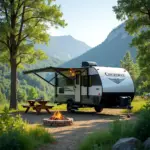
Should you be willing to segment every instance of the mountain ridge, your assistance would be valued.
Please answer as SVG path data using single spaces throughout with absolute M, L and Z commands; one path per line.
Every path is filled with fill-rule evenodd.
M 122 60 L 124 56 L 127 51 L 130 51 L 133 58 L 137 57 L 136 56 L 136 50 L 133 46 L 131 49 L 130 44 L 131 42 L 133 37 L 128 34 L 125 30 L 124 27 L 125 27 L 125 23 L 122 23 L 122 24 L 115 28 L 110 32 L 105 40 L 100 44 L 84 53 L 77 57 L 73 59 L 68 61 L 61 65 L 61 67 L 80 67 L 82 61 L 93 61 L 97 62 L 98 65 L 102 66 L 106 66 L 119 67 L 120 65 L 120 60 Z
M 63 61 L 67 61 L 78 56 L 79 56 L 89 50 L 91 47 L 84 42 L 81 41 L 76 39 L 70 35 L 64 35 L 62 36 L 50 36 L 50 41 L 49 39 L 48 45 L 44 44 L 35 44 L 35 49 L 40 49 L 44 51 L 48 56 L 51 56 L 58 59 Z

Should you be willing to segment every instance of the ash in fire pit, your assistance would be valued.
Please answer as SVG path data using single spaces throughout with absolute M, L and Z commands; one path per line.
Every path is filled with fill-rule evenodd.
M 73 118 L 68 118 L 63 115 L 58 111 L 57 111 L 49 118 L 47 118 L 43 119 L 43 124 L 49 126 L 66 126 L 74 124 L 73 123 Z

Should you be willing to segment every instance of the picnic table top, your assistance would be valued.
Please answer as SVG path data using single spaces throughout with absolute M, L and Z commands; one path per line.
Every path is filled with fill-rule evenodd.
M 26 100 L 29 102 L 50 102 L 47 100 Z

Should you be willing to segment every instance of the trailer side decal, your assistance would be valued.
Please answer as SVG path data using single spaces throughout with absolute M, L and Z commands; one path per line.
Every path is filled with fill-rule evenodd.
M 125 78 L 123 79 L 115 78 L 107 78 L 117 84 L 121 83 L 124 79 L 125 80 Z

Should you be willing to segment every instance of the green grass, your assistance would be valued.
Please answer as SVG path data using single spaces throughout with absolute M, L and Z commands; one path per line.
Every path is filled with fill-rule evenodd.
M 95 149 L 100 150 L 111 150 L 111 146 L 113 145 L 114 141 L 114 139 L 112 135 L 107 131 L 99 131 L 91 134 L 87 137 L 86 138 L 83 143 L 79 146 L 79 150 L 97 150 Z
M 135 129 L 134 131 L 135 124 L 134 122 L 126 121 L 120 122 L 122 121 L 116 120 L 111 125 L 109 129 L 101 131 L 102 130 L 93 133 L 89 135 L 85 138 L 81 144 L 78 149 L 81 150 L 112 150 L 112 146 L 121 138 L 134 137 L 135 135 Z M 137 150 L 141 150 L 142 146 L 140 145 L 139 144 L 139 149 Z
M 23 120 L 20 115 L 14 116 L 9 115 L 9 109 L 5 107 L 2 114 L 0 118 L 0 150 L 4 149 L 7 150 L 34 150 L 42 146 L 42 145 L 49 144 L 55 142 L 55 140 L 51 134 L 43 127 L 39 126 L 36 125 L 32 126 Z
M 146 104 L 147 100 L 144 99 L 138 96 L 136 97 L 135 97 L 131 104 L 133 107 L 132 111 L 131 112 L 136 114 L 140 112 L 144 105 Z M 127 112 L 127 110 L 123 110 L 123 112 Z
M 132 103 L 133 108 L 132 111 L 134 113 L 138 113 L 141 109 L 146 103 L 147 100 L 142 99 L 144 98 L 139 97 L 135 97 Z M 66 104 L 58 105 L 52 103 L 48 103 L 48 105 L 52 105 L 55 106 L 51 109 L 53 110 L 66 111 Z M 22 104 L 25 104 L 25 102 L 23 103 L 19 103 L 18 105 L 18 109 L 17 111 L 21 111 L 25 111 L 25 108 L 22 107 Z M 9 107 L 9 104 L 7 103 L 3 104 L 0 104 L 0 113 L 2 113 L 2 111 L 5 106 Z M 96 111 L 92 108 L 81 108 L 78 110 L 83 111 Z M 11 112 L 17 112 L 15 111 L 17 110 L 11 110 Z M 126 112 L 126 110 L 123 110 L 123 112 Z
M 150 122 L 149 124 L 150 116 L 150 102 L 149 100 L 145 100 L 139 97 L 135 97 L 134 101 L 132 102 L 132 106 L 134 107 L 132 111 L 134 113 L 138 113 L 137 116 L 138 119 L 136 120 L 122 121 L 117 120 L 113 122 L 109 128 L 107 130 L 103 131 L 96 132 L 89 135 L 85 138 L 79 147 L 79 150 L 112 150 L 112 147 L 120 138 L 135 137 L 142 141 L 142 142 L 146 140 L 150 135 Z M 143 149 L 141 145 L 140 144 L 138 150 L 142 150 Z

